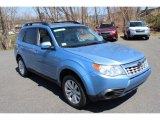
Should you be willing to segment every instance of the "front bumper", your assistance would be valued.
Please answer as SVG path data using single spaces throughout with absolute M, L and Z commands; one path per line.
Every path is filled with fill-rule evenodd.
M 130 31 L 128 35 L 130 36 L 128 37 L 149 37 L 150 35 L 150 31 L 138 32 L 134 31 Z
M 145 82 L 145 81 L 151 73 L 151 69 L 150 68 L 148 69 L 142 73 L 138 75 L 131 78 L 125 77 L 120 78 L 122 79 L 117 78 L 119 79 L 114 78 L 112 79 L 105 79 L 106 82 L 102 84 L 100 84 L 102 85 L 100 86 L 104 89 L 102 90 L 95 95 L 89 95 L 89 99 L 92 101 L 104 100 L 108 99 L 112 99 L 124 96 L 128 94 L 138 88 L 138 86 Z M 102 79 L 98 79 L 101 80 L 104 82 Z M 106 88 L 103 88 L 105 85 Z M 98 83 L 97 86 L 95 87 L 98 87 Z
M 117 33 L 112 34 L 110 33 L 108 34 L 99 34 L 104 38 L 102 39 L 111 40 L 117 40 L 118 36 Z

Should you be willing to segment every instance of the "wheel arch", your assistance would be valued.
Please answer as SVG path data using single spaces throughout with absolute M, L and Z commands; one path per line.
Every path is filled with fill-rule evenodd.
M 23 61 L 23 59 L 21 55 L 19 53 L 18 55 L 17 53 L 16 60 L 18 64 L 18 59 L 21 58 L 22 58 Z
M 94 93 L 94 89 L 92 83 L 92 81 L 91 81 L 88 73 L 82 66 L 77 63 L 76 63 L 69 61 L 71 62 L 70 66 L 68 66 L 69 64 L 63 66 L 59 72 L 58 73 L 58 82 L 60 85 L 61 87 L 63 78 L 65 75 L 70 75 L 68 74 L 75 75 L 77 78 L 78 76 L 78 78 L 80 82 L 83 86 L 85 90 L 85 92 L 89 95 L 93 93 Z

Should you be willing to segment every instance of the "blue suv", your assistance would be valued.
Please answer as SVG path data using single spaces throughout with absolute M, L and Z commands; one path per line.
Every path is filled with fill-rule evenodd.
M 75 108 L 79 109 L 86 105 L 88 100 L 93 101 L 111 99 L 123 96 L 133 91 L 147 79 L 151 72 L 150 66 L 148 65 L 147 60 L 143 54 L 137 51 L 132 49 L 125 46 L 114 43 L 107 42 L 95 32 L 88 27 L 77 22 L 71 21 L 66 22 L 58 22 L 50 24 L 45 22 L 40 22 L 28 23 L 23 26 L 17 38 L 15 45 L 15 54 L 16 60 L 18 64 L 18 68 L 20 75 L 24 77 L 28 75 L 29 72 L 33 72 L 46 78 L 58 84 L 62 89 L 65 98 L 68 103 Z

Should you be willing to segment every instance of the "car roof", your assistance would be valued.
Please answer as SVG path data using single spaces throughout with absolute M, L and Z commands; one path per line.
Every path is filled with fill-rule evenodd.
M 65 27 L 75 27 L 73 26 L 77 27 L 82 26 L 86 26 L 82 24 L 66 23 L 52 23 L 54 24 L 49 24 L 50 28 L 54 28 Z
M 25 28 L 38 27 L 43 27 L 41 26 L 46 27 L 54 28 L 67 27 L 81 27 L 86 25 L 81 24 L 77 22 L 78 23 L 62 23 L 60 22 L 56 23 L 52 23 L 38 22 L 34 22 L 32 23 L 27 23 L 22 27 Z

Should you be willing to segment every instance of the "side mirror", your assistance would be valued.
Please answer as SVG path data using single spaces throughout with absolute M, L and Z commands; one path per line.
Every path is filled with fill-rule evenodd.
M 52 49 L 53 48 L 51 44 L 51 42 L 43 42 L 40 44 L 42 50 L 43 49 Z

